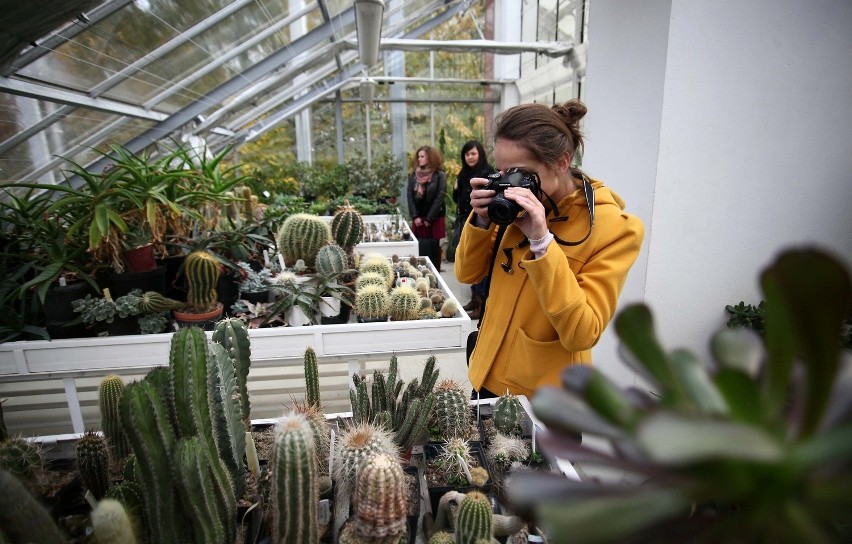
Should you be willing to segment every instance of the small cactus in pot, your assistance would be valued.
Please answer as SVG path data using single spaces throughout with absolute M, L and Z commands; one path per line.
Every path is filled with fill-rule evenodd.
M 356 312 L 363 320 L 372 321 L 386 320 L 390 303 L 390 298 L 386 288 L 378 286 L 370 285 L 356 291 L 355 300 L 355 306 Z
M 308 268 L 314 268 L 318 253 L 322 247 L 330 244 L 332 240 L 330 227 L 324 220 L 314 215 L 301 213 L 292 215 L 284 221 L 278 234 L 278 244 L 286 265 L 291 267 L 299 260 L 303 261 Z
M 395 288 L 390 292 L 389 305 L 391 320 L 398 321 L 416 319 L 420 302 L 420 298 L 416 290 L 412 287 L 403 285 Z

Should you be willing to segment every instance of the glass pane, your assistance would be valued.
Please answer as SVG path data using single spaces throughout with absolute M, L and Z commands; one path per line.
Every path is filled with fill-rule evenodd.
M 576 31 L 576 10 L 581 8 L 581 4 L 571 0 L 560 0 L 559 5 L 559 17 L 557 23 L 557 32 L 556 39 L 559 41 L 572 41 L 578 45 L 581 41 L 575 37 Z

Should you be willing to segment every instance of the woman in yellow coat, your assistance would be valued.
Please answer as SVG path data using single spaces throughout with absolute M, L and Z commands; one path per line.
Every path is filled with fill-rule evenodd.
M 559 385 L 561 371 L 569 364 L 590 364 L 592 349 L 616 311 L 616 303 L 628 272 L 638 256 L 644 234 L 642 221 L 624 211 L 624 203 L 615 192 L 571 165 L 576 152 L 583 146 L 579 123 L 587 109 L 578 99 L 550 108 L 540 104 L 522 104 L 505 111 L 496 119 L 494 156 L 500 179 L 472 178 L 470 228 L 463 228 L 454 270 L 460 283 L 474 284 L 492 272 L 489 294 L 476 345 L 469 359 L 469 377 L 474 389 L 484 398 L 505 393 L 531 395 L 537 387 L 547 384 Z M 497 251 L 494 246 L 500 230 L 502 235 Z

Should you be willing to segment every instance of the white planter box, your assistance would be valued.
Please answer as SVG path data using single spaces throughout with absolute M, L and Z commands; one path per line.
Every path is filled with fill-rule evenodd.
M 419 255 L 419 245 L 417 240 L 412 233 L 409 240 L 369 242 L 362 242 L 356 245 L 355 249 L 364 254 L 380 254 L 387 257 L 391 257 L 394 255 L 401 257 L 405 257 L 413 255 Z M 371 224 L 381 225 L 391 220 L 393 216 L 387 215 L 366 215 L 362 217 L 366 228 L 369 229 Z M 400 224 L 410 233 L 411 231 L 406 220 L 400 217 Z M 324 220 L 331 222 L 332 216 L 321 216 Z

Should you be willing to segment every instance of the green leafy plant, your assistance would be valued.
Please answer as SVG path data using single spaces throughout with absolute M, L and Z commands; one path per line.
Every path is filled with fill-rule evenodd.
M 616 318 L 615 329 L 630 354 L 628 361 L 653 387 L 650 393 L 632 388 L 621 391 L 593 366 L 570 366 L 563 374 L 564 388 L 541 387 L 531 401 L 534 412 L 547 428 L 538 438 L 545 453 L 576 462 L 625 470 L 626 480 L 638 479 L 639 484 L 580 482 L 519 473 L 508 487 L 516 508 L 530 508 L 547 534 L 571 536 L 573 542 L 661 542 L 848 542 L 852 536 L 848 523 L 852 492 L 852 422 L 850 381 L 840 379 L 842 358 L 837 338 L 852 301 L 849 273 L 832 256 L 815 249 L 785 251 L 760 275 L 766 310 L 765 344 L 749 330 L 724 329 L 712 338 L 715 365 L 710 368 L 686 350 L 666 351 L 656 338 L 650 310 L 643 305 L 629 306 Z M 600 437 L 613 446 L 610 454 L 570 438 L 576 432 Z
M 736 305 L 726 305 L 725 309 L 730 315 L 726 324 L 729 328 L 744 327 L 753 330 L 762 336 L 764 334 L 766 315 L 765 301 L 761 300 L 758 305 L 746 304 L 742 300 Z

